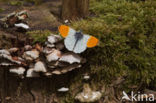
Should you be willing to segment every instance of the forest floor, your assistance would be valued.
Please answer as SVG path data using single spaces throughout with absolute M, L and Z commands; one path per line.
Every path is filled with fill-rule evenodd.
M 6 99 L 7 103 L 29 103 L 51 103 L 78 103 L 77 101 L 75 102 L 74 97 L 77 92 L 81 91 L 84 83 L 85 82 L 81 79 L 83 74 L 88 73 L 91 77 L 89 83 L 94 90 L 98 90 L 103 91 L 102 98 L 96 103 L 119 103 L 121 99 L 123 90 L 130 94 L 132 90 L 136 92 L 141 91 L 142 93 L 152 91 L 152 93 L 155 93 L 156 87 L 156 64 L 155 66 L 156 58 L 156 51 L 155 47 L 156 43 L 156 2 L 151 0 L 146 1 L 138 0 L 95 0 L 91 0 L 90 7 L 91 15 L 85 19 L 81 19 L 77 21 L 72 21 L 70 25 L 77 30 L 82 29 L 85 33 L 93 35 L 100 39 L 100 45 L 95 48 L 87 50 L 87 51 L 81 55 L 88 59 L 86 65 L 77 71 L 73 71 L 64 75 L 59 76 L 55 76 L 51 78 L 42 78 L 28 79 L 22 80 L 0 70 L 0 82 L 4 82 L 0 87 L 0 97 L 4 95 L 8 96 L 0 99 Z M 26 34 L 35 34 L 33 40 L 37 38 L 36 42 L 40 42 L 40 38 L 38 38 L 41 33 L 39 32 L 44 30 L 43 34 L 48 32 L 53 33 L 58 33 L 58 26 L 65 22 L 60 20 L 61 12 L 61 0 L 44 0 L 47 1 L 38 5 L 34 5 L 33 3 L 27 2 L 21 4 L 21 2 L 13 2 L 9 3 L 5 2 L 0 2 L 0 18 L 4 17 L 10 13 L 15 11 L 28 10 L 29 17 L 27 20 L 28 24 L 30 27 L 30 31 L 22 33 L 15 30 L 16 29 L 10 28 L 6 29 L 0 28 L 0 48 L 21 47 L 27 44 L 33 44 L 32 40 L 28 41 L 27 40 L 31 35 Z M 69 93 L 58 93 L 57 89 L 63 86 L 70 87 Z M 7 75 L 7 78 L 3 78 Z
M 50 30 L 52 32 L 56 32 L 58 29 L 58 27 L 61 23 L 60 18 L 58 18 L 61 14 L 60 15 L 61 5 L 61 1 L 59 0 L 53 0 L 51 1 L 47 0 L 47 1 L 39 5 L 34 5 L 33 3 L 27 2 L 26 2 L 23 4 L 18 5 L 18 2 L 12 3 L 4 2 L 0 2 L 0 7 L 1 9 L 0 14 L 0 18 L 1 18 L 5 17 L 11 13 L 16 12 L 22 11 L 23 10 L 27 10 L 27 11 L 29 18 L 27 20 L 28 25 L 30 26 L 30 30 L 29 31 L 46 30 Z M 2 36 L 5 32 L 5 36 L 7 33 L 8 35 L 9 36 L 11 36 L 11 38 L 16 38 L 17 35 L 19 35 L 19 39 L 23 40 L 27 37 L 23 31 L 23 33 L 19 32 L 13 28 L 10 28 L 6 29 L 0 28 L 0 33 Z M 11 47 L 8 45 L 2 43 L 6 41 L 5 40 L 0 43 L 1 47 L 0 48 L 4 47 Z M 18 44 L 19 43 L 12 43 L 17 45 L 13 45 L 13 46 L 17 46 Z M 12 34 L 10 35 L 9 35 L 9 33 Z

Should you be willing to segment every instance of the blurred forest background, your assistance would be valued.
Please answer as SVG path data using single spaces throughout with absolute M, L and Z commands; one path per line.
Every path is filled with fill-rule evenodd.
M 78 91 L 82 91 L 82 86 L 84 83 L 82 76 L 84 74 L 89 74 L 91 78 L 89 81 L 90 86 L 95 90 L 103 91 L 102 98 L 96 103 L 118 103 L 116 98 L 121 98 L 123 90 L 129 93 L 133 90 L 134 91 L 140 91 L 144 92 L 148 90 L 156 91 L 156 0 L 89 0 L 89 4 L 84 5 L 85 12 L 79 12 L 72 17 L 68 16 L 74 14 L 67 11 L 64 14 L 63 10 L 66 10 L 67 6 L 64 8 L 61 0 L 0 0 L 0 17 L 3 17 L 9 13 L 13 12 L 15 10 L 21 10 L 26 9 L 30 10 L 30 18 L 29 22 L 32 28 L 31 31 L 26 32 L 27 36 L 31 37 L 33 39 L 33 43 L 43 43 L 45 39 L 51 32 L 57 34 L 58 32 L 57 28 L 60 24 L 64 24 L 64 20 L 68 19 L 71 27 L 77 30 L 82 30 L 86 34 L 94 35 L 96 37 L 100 40 L 100 45 L 92 49 L 88 49 L 81 55 L 87 59 L 87 63 L 82 66 L 82 68 L 60 76 L 56 76 L 52 78 L 42 78 L 27 80 L 22 80 L 18 78 L 10 76 L 6 79 L 9 81 L 0 80 L 2 82 L 8 87 L 1 86 L 1 92 L 0 96 L 2 101 L 4 99 L 2 95 L 3 95 L 15 98 L 5 103 L 24 103 L 28 102 L 33 101 L 31 94 L 27 93 L 25 83 L 31 83 L 30 87 L 35 99 L 41 102 L 34 102 L 37 103 L 56 103 L 54 102 L 44 102 L 44 100 L 49 101 L 49 98 L 58 99 L 59 103 L 76 103 L 74 97 Z M 9 48 L 15 46 L 19 46 L 19 44 L 15 44 L 8 42 L 9 38 L 2 38 L 3 30 L 0 29 L 0 48 Z M 62 86 L 66 86 L 70 88 L 69 92 L 61 94 L 57 93 L 57 89 Z M 8 33 L 15 34 L 13 31 L 7 30 Z M 90 11 L 87 11 L 87 5 L 88 5 Z M 20 37 L 25 39 L 25 35 Z M 83 7 L 83 3 L 79 6 Z M 85 13 L 82 15 L 78 13 Z M 3 72 L 0 73 L 2 76 Z M 71 5 L 65 4 L 71 6 Z

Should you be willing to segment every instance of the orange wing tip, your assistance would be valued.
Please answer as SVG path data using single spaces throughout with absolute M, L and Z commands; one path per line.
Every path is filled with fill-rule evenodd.
M 95 47 L 98 43 L 100 41 L 96 38 L 92 36 L 88 39 L 87 46 L 89 48 Z
M 68 36 L 69 31 L 69 27 L 65 25 L 61 25 L 60 27 L 59 25 L 59 31 L 62 37 L 64 37 L 64 38 Z

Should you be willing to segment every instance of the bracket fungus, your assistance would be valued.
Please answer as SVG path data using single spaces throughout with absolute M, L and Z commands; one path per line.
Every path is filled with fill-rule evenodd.
M 46 56 L 48 61 L 49 62 L 53 61 L 57 61 L 61 56 L 61 51 L 57 50 L 58 49 L 53 49 L 51 53 L 50 54 Z
M 25 44 L 24 49 L 27 51 L 32 49 L 32 46 L 30 45 L 26 45 Z
M 39 73 L 38 73 L 34 71 L 34 68 L 31 68 L 27 70 L 26 77 L 30 78 L 35 77 L 39 77 Z
M 62 40 L 61 36 L 57 35 L 53 35 L 53 34 L 49 36 L 48 37 L 48 42 L 51 44 L 57 43 L 58 41 Z
M 69 91 L 69 88 L 63 87 L 57 90 L 59 92 L 65 92 Z
M 32 51 L 28 51 L 24 52 L 23 58 L 25 58 L 27 60 L 34 60 L 38 58 L 39 56 L 39 51 L 35 50 L 30 50 Z
M 17 24 L 13 24 L 15 25 L 15 27 L 26 29 L 29 29 L 30 28 L 27 24 L 21 23 Z
M 0 50 L 0 65 L 5 65 L 5 66 L 13 64 L 17 64 L 20 65 L 21 63 L 21 61 L 17 60 L 16 60 L 12 57 L 10 52 L 9 51 L 9 50 L 2 49 L 4 50 Z
M 83 78 L 85 80 L 89 80 L 90 78 L 90 76 L 88 75 L 84 75 Z
M 34 71 L 37 72 L 47 72 L 46 68 L 43 62 L 40 61 L 36 62 L 36 63 L 34 67 Z
M 16 68 L 13 68 L 9 70 L 12 74 L 13 73 L 20 75 L 24 75 L 25 69 L 26 68 L 20 67 Z
M 28 15 L 27 10 L 22 10 L 24 11 L 14 12 L 9 14 L 5 17 L 0 19 L 0 22 L 2 22 L 2 26 L 5 28 L 14 27 L 18 25 L 14 25 L 18 22 L 19 23 L 24 23 L 27 21 L 25 21 L 27 17 L 28 19 Z
M 9 51 L 10 53 L 14 53 L 18 51 L 20 49 L 18 48 L 14 47 L 16 48 L 10 48 Z
M 53 35 L 48 36 L 45 45 L 36 44 L 34 45 L 26 45 L 20 48 L 1 49 L 0 52 L 0 66 L 8 68 L 11 73 L 17 73 L 15 74 L 20 75 L 24 74 L 25 77 L 31 78 L 35 77 L 46 76 L 48 77 L 52 75 L 59 75 L 64 74 L 73 70 L 77 68 L 80 68 L 84 62 L 85 59 L 83 58 L 78 54 L 73 53 L 63 49 L 64 47 L 62 39 L 60 36 L 51 34 Z M 53 47 L 49 47 L 48 45 L 54 45 Z
M 101 92 L 97 91 L 90 90 L 92 89 L 89 87 L 89 84 L 84 84 L 83 89 L 83 91 L 82 92 L 77 94 L 75 97 L 75 99 L 80 101 L 81 102 L 95 102 L 100 99 L 102 95 Z
M 67 54 L 63 54 L 60 59 L 59 61 L 66 62 L 70 64 L 76 63 L 80 63 L 82 60 L 82 59 L 78 54 L 70 53 L 65 53 Z

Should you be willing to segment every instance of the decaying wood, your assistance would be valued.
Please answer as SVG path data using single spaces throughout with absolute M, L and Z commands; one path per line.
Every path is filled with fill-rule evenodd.
M 25 10 L 18 12 L 14 12 L 9 14 L 5 17 L 0 19 L 1 26 L 5 28 L 7 28 L 15 26 L 15 24 L 19 22 L 23 22 L 23 19 L 24 21 L 27 17 L 28 19 L 28 15 L 26 10 Z

